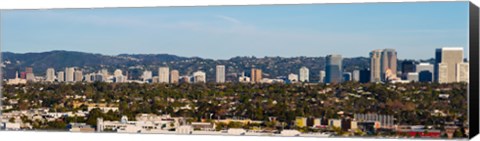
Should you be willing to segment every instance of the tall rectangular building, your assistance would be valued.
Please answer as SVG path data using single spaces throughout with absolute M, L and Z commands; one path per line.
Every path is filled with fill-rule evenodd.
M 179 77 L 179 71 L 177 70 L 172 70 L 170 73 L 170 83 L 178 83 L 180 78 Z
M 325 78 L 326 74 L 325 71 L 321 70 L 319 73 L 319 78 L 320 76 L 319 80 L 319 83 L 325 83 Z
M 435 58 L 435 65 L 434 70 L 435 68 L 434 77 L 435 81 L 439 83 L 448 83 L 457 82 L 457 66 L 459 63 L 463 63 L 463 48 L 457 48 L 443 47 L 445 48 L 440 48 L 436 49 Z
M 309 69 L 306 67 L 301 67 L 299 71 L 299 78 L 300 76 L 299 81 L 302 82 L 309 82 Z
M 368 69 L 362 69 L 364 70 L 360 70 L 360 77 L 359 82 L 362 83 L 367 83 L 371 81 L 370 78 L 371 80 L 371 71 Z
M 74 75 L 75 69 L 72 67 L 67 67 L 65 71 L 65 81 L 68 82 L 73 82 L 74 80 Z
M 262 78 L 262 71 L 263 70 L 259 69 L 252 68 L 251 71 L 251 81 L 256 83 L 261 82 Z
M 83 81 L 83 72 L 81 70 L 77 70 L 76 72 L 75 70 L 74 76 L 74 80 L 75 82 L 79 82 Z
M 25 73 L 26 71 L 25 78 L 27 81 L 34 81 L 35 80 L 35 76 L 33 72 L 33 68 L 31 67 L 26 67 L 26 69 Z
M 46 72 L 46 80 L 47 82 L 51 82 L 55 81 L 55 72 L 54 68 L 48 68 Z
M 169 68 L 167 67 L 160 67 L 159 70 L 159 74 L 158 72 L 159 76 L 158 76 L 159 78 L 159 83 L 169 83 Z
M 381 60 L 382 56 L 382 50 L 374 50 L 370 52 L 370 81 L 373 82 L 378 82 L 382 81 L 382 76 L 381 78 L 382 70 L 382 64 Z
M 338 54 L 334 54 L 330 55 L 327 55 L 326 58 L 326 74 L 325 83 L 338 83 L 342 82 L 342 60 L 342 56 Z
M 397 69 L 397 52 L 393 49 L 384 49 L 380 50 L 373 50 L 370 54 L 370 61 L 371 69 L 370 67 L 371 75 L 371 82 L 387 81 L 388 80 L 396 79 Z
M 456 67 L 457 68 L 456 73 L 457 80 L 455 81 L 460 82 L 467 82 L 468 84 L 469 80 L 469 63 L 458 63 Z
M 358 82 L 360 79 L 360 71 L 358 70 L 354 70 L 352 73 L 352 80 Z
M 223 65 L 217 65 L 216 68 L 216 82 L 219 83 L 224 83 L 225 81 L 225 66 Z
M 65 73 L 63 71 L 59 71 L 57 74 L 57 81 L 60 82 L 64 82 L 65 80 Z
M 381 69 L 383 81 L 395 79 L 397 74 L 397 52 L 394 50 L 396 49 L 384 49 L 382 52 L 382 71 Z M 388 73 L 389 72 L 391 73 Z

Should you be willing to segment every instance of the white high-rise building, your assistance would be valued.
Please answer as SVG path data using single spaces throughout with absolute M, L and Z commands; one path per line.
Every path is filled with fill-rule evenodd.
M 306 67 L 301 67 L 299 71 L 299 81 L 302 82 L 309 82 L 309 69 Z
M 68 82 L 72 82 L 74 81 L 74 77 L 75 69 L 72 67 L 67 67 L 65 71 L 65 81 Z
M 458 82 L 459 78 L 456 78 L 459 76 L 457 72 L 457 68 L 458 64 L 463 63 L 464 63 L 463 50 L 463 48 L 459 47 L 452 47 L 454 48 L 447 47 L 443 47 L 445 48 L 440 48 L 436 49 L 435 56 L 435 68 L 434 77 L 435 81 L 441 83 L 445 83 Z
M 288 76 L 288 80 L 292 83 L 299 82 L 299 76 L 296 74 L 290 73 Z
M 357 83 L 360 79 L 360 71 L 358 70 L 354 70 L 352 73 L 352 79 L 353 81 L 357 81 Z
M 456 67 L 457 69 L 456 73 L 457 72 L 456 76 L 457 80 L 455 81 L 460 82 L 467 82 L 468 84 L 469 80 L 469 63 L 458 63 Z
M 319 83 L 325 83 L 325 74 L 326 76 L 325 71 L 321 70 L 319 73 L 319 78 L 320 76 L 319 80 Z
M 153 75 L 152 76 L 152 71 L 145 70 L 143 73 L 142 77 L 143 79 L 143 81 L 147 81 L 151 79 L 152 79 Z
M 206 73 L 202 71 L 197 71 L 193 73 L 194 84 L 195 83 L 201 83 L 199 82 L 204 83 L 206 82 Z
M 169 67 L 160 67 L 159 70 L 159 83 L 169 83 L 169 76 L 170 70 L 169 72 Z
M 57 81 L 60 82 L 64 82 L 65 80 L 65 73 L 63 71 L 59 71 L 57 74 Z
M 216 68 L 216 82 L 219 83 L 224 83 L 225 81 L 225 66 L 223 65 L 217 65 Z
M 46 72 L 46 80 L 47 82 L 51 82 L 55 81 L 55 72 L 54 68 L 48 68 Z

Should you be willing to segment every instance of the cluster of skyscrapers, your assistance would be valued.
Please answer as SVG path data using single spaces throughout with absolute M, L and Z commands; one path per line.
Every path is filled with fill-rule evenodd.
M 319 83 L 339 83 L 347 81 L 357 81 L 362 83 L 373 82 L 409 82 L 413 81 L 418 82 L 436 82 L 441 83 L 464 82 L 468 82 L 469 76 L 469 64 L 464 59 L 463 48 L 438 48 L 435 52 L 435 63 L 433 64 L 426 62 L 418 62 L 410 60 L 403 60 L 400 66 L 396 63 L 398 62 L 396 49 L 378 49 L 370 52 L 370 67 L 348 72 L 344 71 L 342 55 L 336 54 L 326 55 L 325 70 L 320 70 L 319 75 Z M 98 81 L 109 82 L 123 82 L 140 81 L 138 80 L 128 80 L 128 71 L 125 75 L 120 69 L 115 70 L 112 76 L 109 74 L 108 70 L 104 69 L 96 73 L 83 74 L 82 70 L 72 67 L 68 67 L 63 71 L 55 72 L 54 68 L 48 68 L 44 80 L 48 82 L 79 82 L 83 81 L 88 82 Z M 158 67 L 158 76 L 153 76 L 152 71 L 146 70 L 142 74 L 140 82 L 155 83 L 167 83 L 192 82 L 196 83 L 201 82 L 207 82 L 206 73 L 202 71 L 197 71 L 190 75 L 180 76 L 179 70 L 172 70 L 168 67 Z M 304 66 L 299 69 L 299 75 L 292 73 L 288 74 L 285 79 L 277 79 L 263 78 L 262 70 L 258 68 L 252 68 L 247 77 L 244 72 L 238 79 L 238 82 L 262 83 L 285 82 L 310 82 L 310 70 Z M 21 79 L 16 78 L 12 79 L 12 83 L 17 82 L 35 81 L 35 76 L 31 67 L 27 67 L 25 72 L 21 73 Z M 226 82 L 226 69 L 225 65 L 217 65 L 215 70 L 216 76 L 215 82 L 220 83 Z M 401 67 L 401 69 L 396 68 Z
M 464 60 L 464 55 L 463 48 L 453 48 L 447 47 L 435 49 L 435 63 L 431 64 L 427 62 L 422 62 L 418 63 L 414 61 L 406 60 L 401 63 L 401 72 L 398 72 L 397 53 L 395 49 L 381 49 L 370 51 L 370 67 L 362 70 L 354 70 L 351 72 L 342 72 L 342 56 L 337 54 L 328 55 L 326 58 L 326 63 L 325 72 L 321 71 L 320 74 L 320 82 L 331 83 L 336 83 L 344 81 L 359 81 L 363 83 L 372 82 L 434 82 L 443 83 L 464 82 L 468 82 L 469 78 L 469 63 Z

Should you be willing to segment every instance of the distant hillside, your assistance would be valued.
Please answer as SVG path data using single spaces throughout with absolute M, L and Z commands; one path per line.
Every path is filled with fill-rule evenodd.
M 195 57 L 182 57 L 174 55 L 164 54 L 123 54 L 112 56 L 80 52 L 66 51 L 49 51 L 51 52 L 32 53 L 18 54 L 20 53 L 3 52 L 2 55 L 5 66 L 4 70 L 6 78 L 12 78 L 16 71 L 25 71 L 25 67 L 32 66 L 36 75 L 44 76 L 47 68 L 52 67 L 57 71 L 66 69 L 64 67 L 76 67 L 80 68 L 85 72 L 93 72 L 105 68 L 112 72 L 116 69 L 121 69 L 125 72 L 128 70 L 130 77 L 134 79 L 139 77 L 144 70 L 149 70 L 153 71 L 154 75 L 157 75 L 159 66 L 168 66 L 172 69 L 176 69 L 180 71 L 181 75 L 189 75 L 198 70 L 206 71 L 207 75 L 207 81 L 213 81 L 215 74 L 215 66 L 219 64 L 227 65 L 227 79 L 233 80 L 237 78 L 240 73 L 244 71 L 247 73 L 253 67 L 262 69 L 265 77 L 273 78 L 281 76 L 285 76 L 291 73 L 299 74 L 299 68 L 306 65 L 310 70 L 310 77 L 311 81 L 318 81 L 320 70 L 324 70 L 325 64 L 325 57 L 292 57 L 288 58 L 282 57 L 265 57 L 261 58 L 251 57 L 236 57 L 226 60 L 218 60 L 206 59 Z M 345 71 L 351 71 L 355 69 L 369 68 L 369 59 L 365 57 L 357 57 L 355 58 L 344 58 L 343 65 Z M 397 64 L 401 65 L 401 59 Z

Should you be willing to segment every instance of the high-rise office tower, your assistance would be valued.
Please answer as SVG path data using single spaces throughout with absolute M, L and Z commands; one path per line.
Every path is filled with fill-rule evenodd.
M 28 81 L 34 81 L 35 80 L 35 76 L 33 72 L 33 68 L 31 67 L 26 67 L 26 72 L 25 70 L 26 75 L 25 73 L 25 79 Z
M 384 49 L 382 52 L 382 71 L 381 69 L 383 79 L 382 80 L 384 81 L 394 79 L 396 78 L 397 70 L 397 52 L 394 50 L 396 49 Z M 389 76 L 388 77 L 387 71 L 391 71 L 391 75 Z
M 444 47 L 446 48 L 440 48 L 436 49 L 435 57 L 435 61 L 434 70 L 435 68 L 434 77 L 435 81 L 439 83 L 446 83 L 457 82 L 457 66 L 459 63 L 463 63 L 463 48 L 450 48 Z
M 372 82 L 380 82 L 382 78 L 381 75 L 382 65 L 381 61 L 382 55 L 382 50 L 374 50 L 370 52 L 370 73 L 371 71 L 370 80 Z
M 83 76 L 84 78 L 83 73 L 81 70 L 76 70 L 74 74 L 74 80 L 75 82 L 79 82 L 83 81 Z
M 403 61 L 401 65 L 402 68 L 401 69 L 402 76 L 401 74 L 402 79 L 405 79 L 403 80 L 407 79 L 407 77 L 408 73 L 412 72 L 416 72 L 415 70 L 415 66 L 416 66 L 414 61 L 408 60 L 404 61 Z
M 142 77 L 143 81 L 147 81 L 151 79 L 152 79 L 153 75 L 152 76 L 152 71 L 145 70 L 142 75 Z
M 458 63 L 456 67 L 457 68 L 456 73 L 457 71 L 456 75 L 458 76 L 456 76 L 457 80 L 455 81 L 460 82 L 467 82 L 468 84 L 469 80 L 469 63 Z
M 65 81 L 68 82 L 73 82 L 74 80 L 74 75 L 75 69 L 72 67 L 67 67 L 65 70 Z
M 224 83 L 225 81 L 225 66 L 223 65 L 217 65 L 216 68 L 216 82 L 219 83 Z
M 372 78 L 371 75 L 372 74 L 370 70 L 368 69 L 362 69 L 364 70 L 360 70 L 360 77 L 359 82 L 362 83 L 367 83 L 372 81 L 370 79 Z
M 251 81 L 256 83 L 261 82 L 262 78 L 262 71 L 263 70 L 259 69 L 252 68 L 251 71 Z
M 57 81 L 60 82 L 64 82 L 65 80 L 65 73 L 63 71 L 59 71 L 57 74 Z
M 160 67 L 159 70 L 159 83 L 169 83 L 169 76 L 170 70 L 169 72 L 169 67 Z
M 352 80 L 358 82 L 360 79 L 360 71 L 358 70 L 354 70 L 352 73 Z
M 370 52 L 370 62 L 371 68 L 370 66 L 371 76 L 371 82 L 375 82 L 384 81 L 392 79 L 396 79 L 397 69 L 397 52 L 393 49 L 384 49 L 382 50 L 374 50 Z
M 342 82 L 342 56 L 338 54 L 334 54 L 330 55 L 327 55 L 326 58 L 326 73 L 325 82 L 328 83 L 338 83 Z
M 172 70 L 170 73 L 170 83 L 178 83 L 180 78 L 179 77 L 179 71 L 177 70 Z
M 325 83 L 325 78 L 326 74 L 325 71 L 321 70 L 319 73 L 319 78 L 320 76 L 319 80 L 319 83 Z
M 202 71 L 197 71 L 193 73 L 194 84 L 195 83 L 205 83 L 206 81 L 206 73 Z
M 46 80 L 47 82 L 51 82 L 55 81 L 55 72 L 54 68 L 48 68 L 46 72 Z
M 309 82 L 309 69 L 306 67 L 301 67 L 299 71 L 299 78 L 300 76 L 299 81 L 302 82 Z

